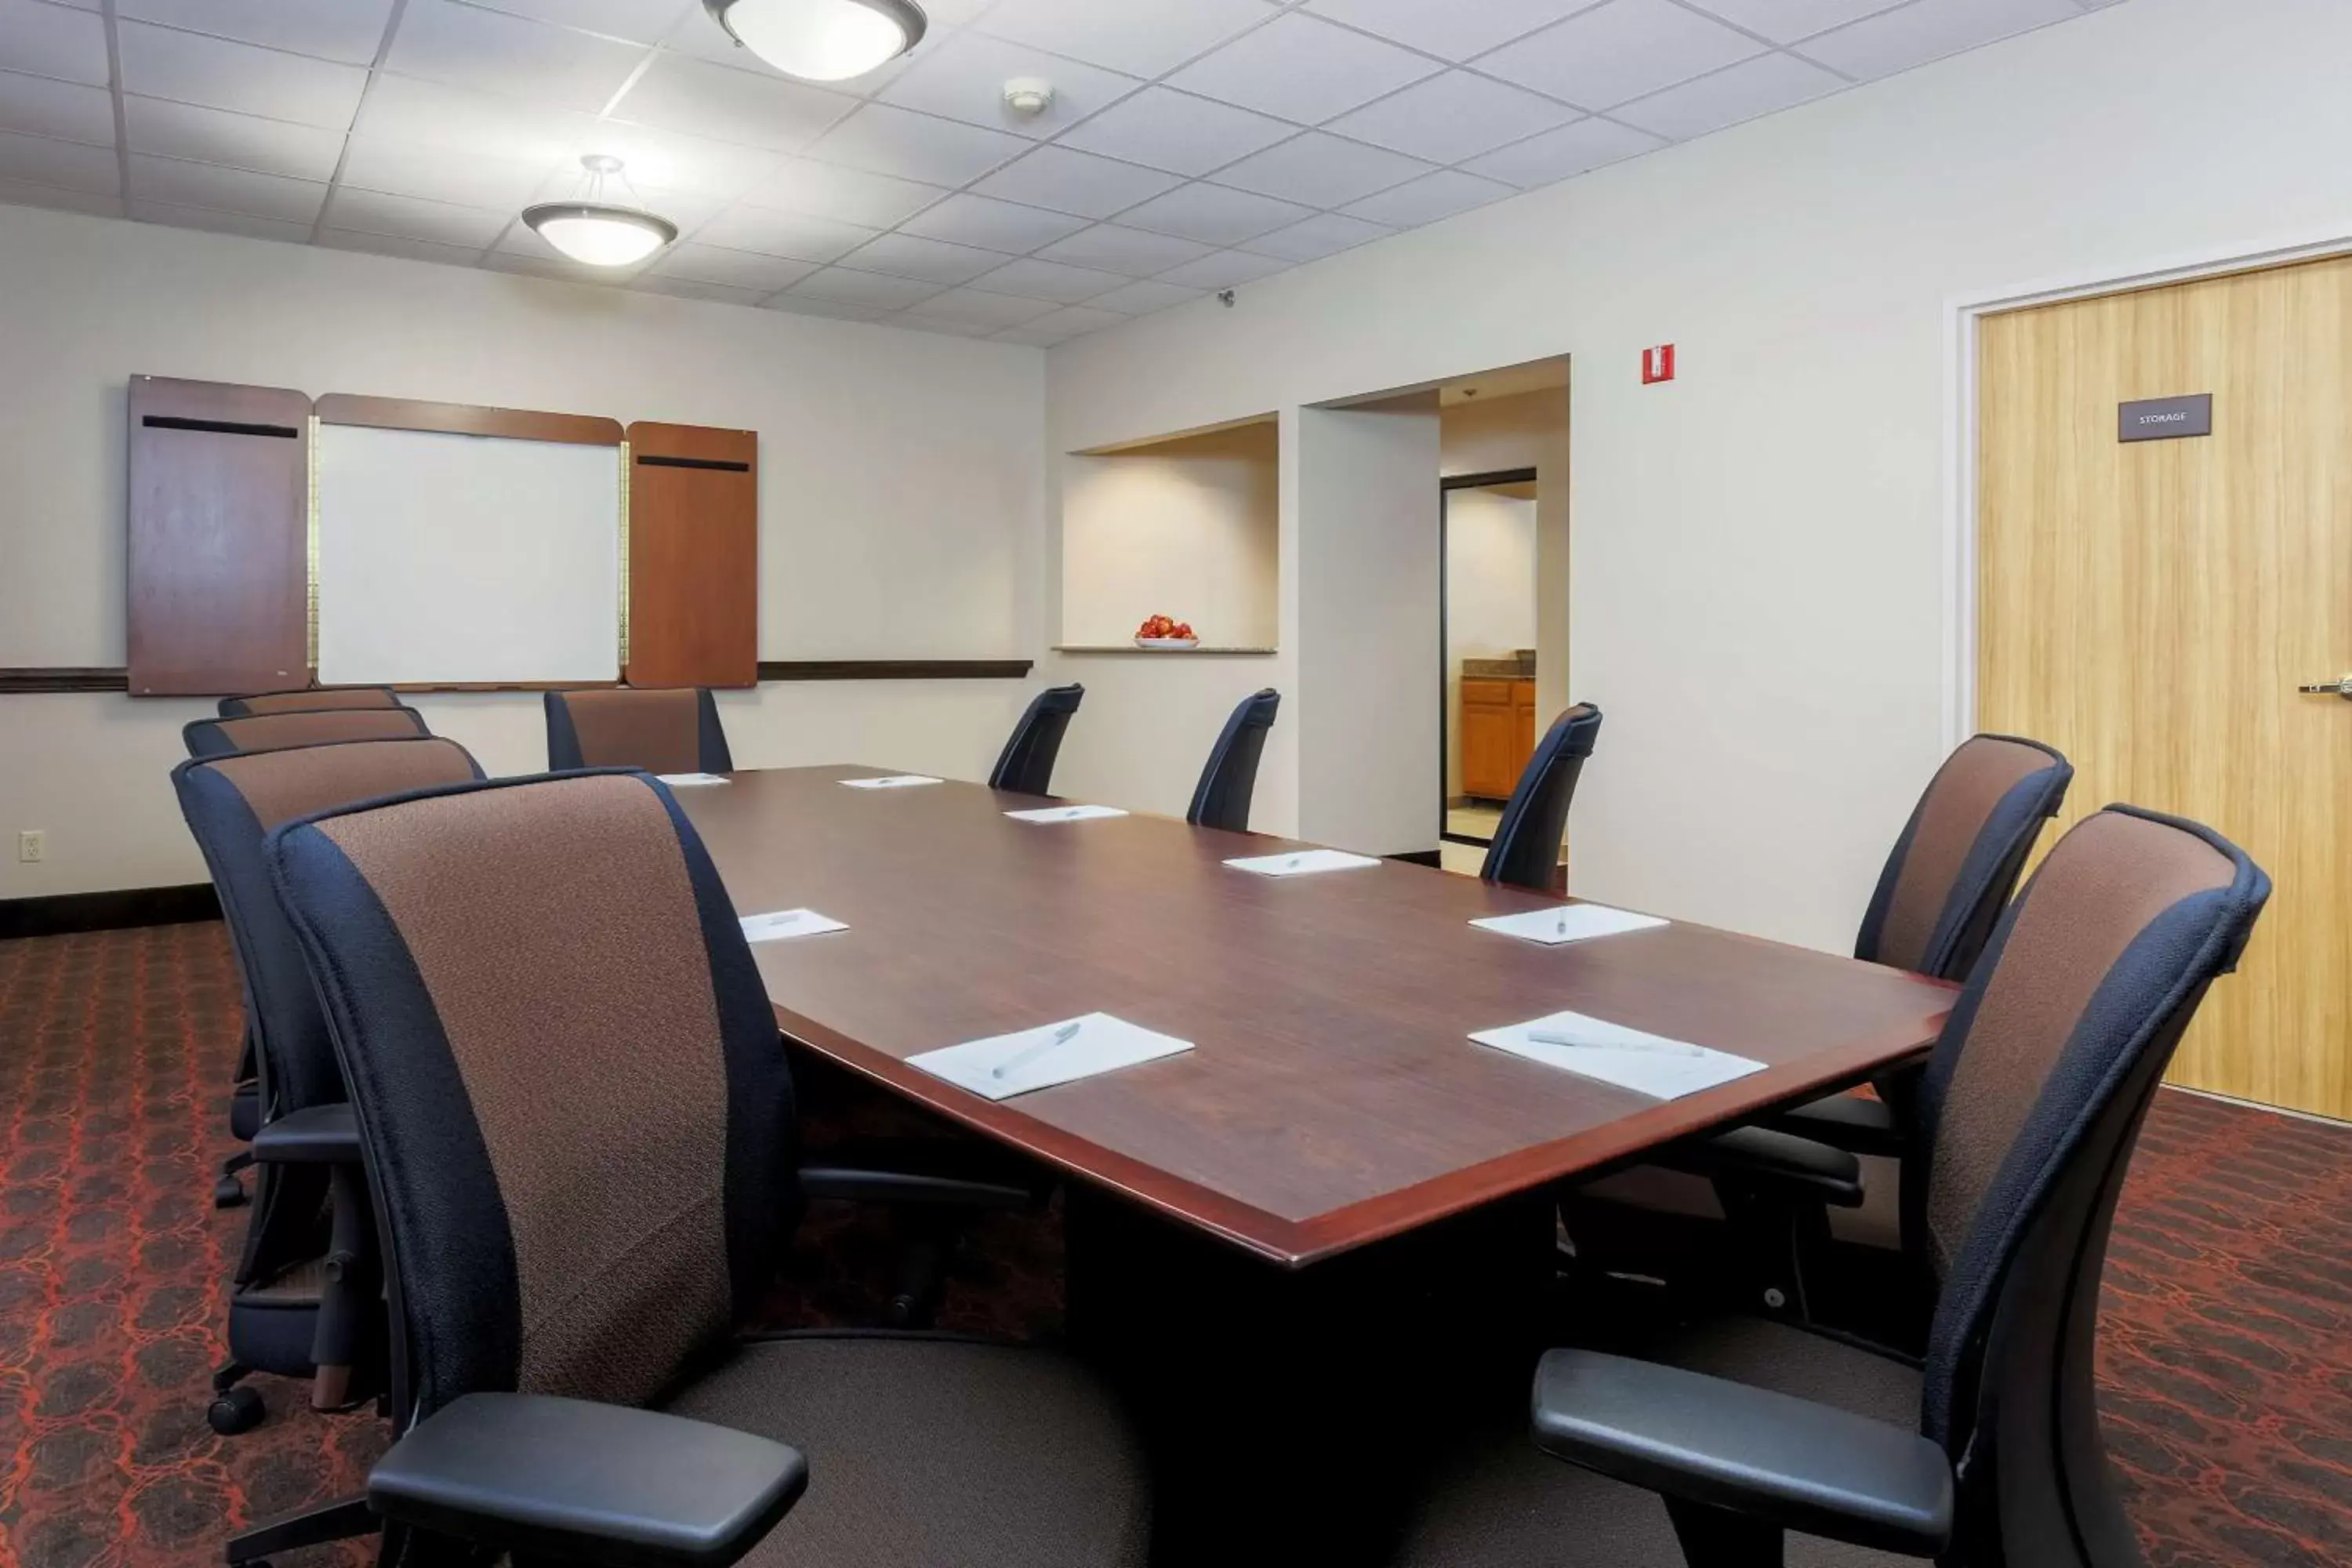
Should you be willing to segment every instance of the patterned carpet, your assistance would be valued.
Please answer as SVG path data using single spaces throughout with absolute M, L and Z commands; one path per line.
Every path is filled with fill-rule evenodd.
M 240 1028 L 237 983 L 220 926 L 203 924 L 0 942 L 0 1568 L 187 1568 L 216 1562 L 223 1535 L 248 1521 L 352 1491 L 384 1439 L 373 1415 L 314 1415 L 294 1384 L 259 1377 L 271 1416 L 253 1433 L 221 1439 L 205 1426 L 205 1372 L 216 1357 L 225 1279 L 245 1216 L 208 1207 L 212 1164 L 229 1149 L 221 1095 Z M 2161 1097 L 2141 1147 L 2116 1228 L 2103 1326 L 2103 1394 L 2112 1447 L 2154 1568 L 2352 1563 L 2352 1131 L 2170 1093 Z M 980 1233 L 943 1316 L 950 1326 L 1049 1332 L 1057 1315 L 1054 1226 L 1004 1219 Z M 769 1315 L 775 1322 L 873 1319 L 888 1264 L 885 1237 L 852 1216 L 818 1215 L 808 1226 Z M 280 1555 L 280 1568 L 368 1561 L 363 1548 Z

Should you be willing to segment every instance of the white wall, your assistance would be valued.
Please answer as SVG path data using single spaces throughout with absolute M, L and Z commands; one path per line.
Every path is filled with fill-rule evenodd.
M 1445 776 L 1448 799 L 1461 797 L 1460 689 L 1464 659 L 1508 658 L 1538 644 L 1538 501 L 1484 489 L 1449 491 L 1445 503 Z
M 1278 456 L 1276 422 L 1267 420 L 1113 454 L 1068 456 L 1063 459 L 1063 595 L 1059 642 L 1079 646 L 1126 646 L 1147 617 L 1161 613 L 1191 624 L 1204 645 L 1271 648 L 1278 638 Z
M 1948 615 L 1944 522 L 1951 407 L 1947 302 L 1976 291 L 2128 274 L 2150 266 L 2352 232 L 2351 5 L 2340 0 L 2129 0 L 2108 10 L 1368 247 L 1241 289 L 1236 309 L 1191 305 L 1054 350 L 1049 363 L 1051 441 L 1064 450 L 1569 353 L 1574 356 L 1571 644 L 1577 694 L 1602 703 L 1608 721 L 1576 803 L 1578 891 L 1834 949 L 1850 943 L 1879 863 L 1943 749 Z M 1681 379 L 1658 388 L 1638 385 L 1642 347 L 1677 342 Z M 1286 531 L 1301 499 L 1286 488 Z
M 133 373 L 746 427 L 761 435 L 761 655 L 773 659 L 1035 657 L 1044 641 L 1042 357 L 1034 350 L 10 206 L 0 206 L 0 667 L 122 664 L 126 382 Z M 210 704 L 45 693 L 0 699 L 0 844 L 26 826 L 48 830 L 48 860 L 31 867 L 0 857 L 0 898 L 202 880 L 204 871 L 173 805 L 166 773 L 182 753 L 177 728 Z M 747 764 L 854 760 L 980 778 L 1034 682 L 772 684 L 720 698 L 735 756 Z M 543 729 L 534 696 L 422 699 L 429 723 L 474 748 L 493 772 L 544 766 Z

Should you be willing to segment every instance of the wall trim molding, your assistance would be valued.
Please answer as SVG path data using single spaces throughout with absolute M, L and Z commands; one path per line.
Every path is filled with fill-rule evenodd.
M 218 920 L 221 914 L 215 891 L 210 882 L 174 886 L 118 889 L 5 900 L 0 900 L 0 940 Z
M 762 682 L 1025 678 L 1034 666 L 1033 660 L 1024 659 L 955 659 L 761 661 L 757 678 Z M 120 667 L 0 667 L 0 695 L 79 692 L 128 692 L 127 670 Z M 400 686 L 402 692 L 538 689 L 541 688 L 446 686 Z
M 0 667 L 0 694 L 61 692 L 128 692 L 129 685 L 126 668 L 118 667 Z

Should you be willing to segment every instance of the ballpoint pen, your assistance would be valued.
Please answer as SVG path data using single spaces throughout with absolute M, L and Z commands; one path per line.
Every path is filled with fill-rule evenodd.
M 1556 1032 L 1531 1030 L 1527 1037 L 1531 1042 L 1570 1047 L 1619 1050 L 1696 1058 L 1706 1055 L 1701 1047 L 1675 1042 L 1658 1041 L 1606 1041 L 1575 1037 Z
M 1075 1021 L 1060 1026 L 1050 1038 L 1025 1048 L 992 1068 L 992 1078 L 1002 1079 L 1015 1069 L 1024 1066 L 1071 1039 L 1080 1031 L 1081 1023 Z

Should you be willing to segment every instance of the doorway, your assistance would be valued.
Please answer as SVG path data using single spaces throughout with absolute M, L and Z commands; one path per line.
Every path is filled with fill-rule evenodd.
M 1506 804 L 1534 749 L 1539 595 L 1538 571 L 1538 471 L 1528 468 L 1442 478 L 1440 484 L 1440 634 L 1444 700 L 1441 862 L 1444 868 L 1476 874 Z

